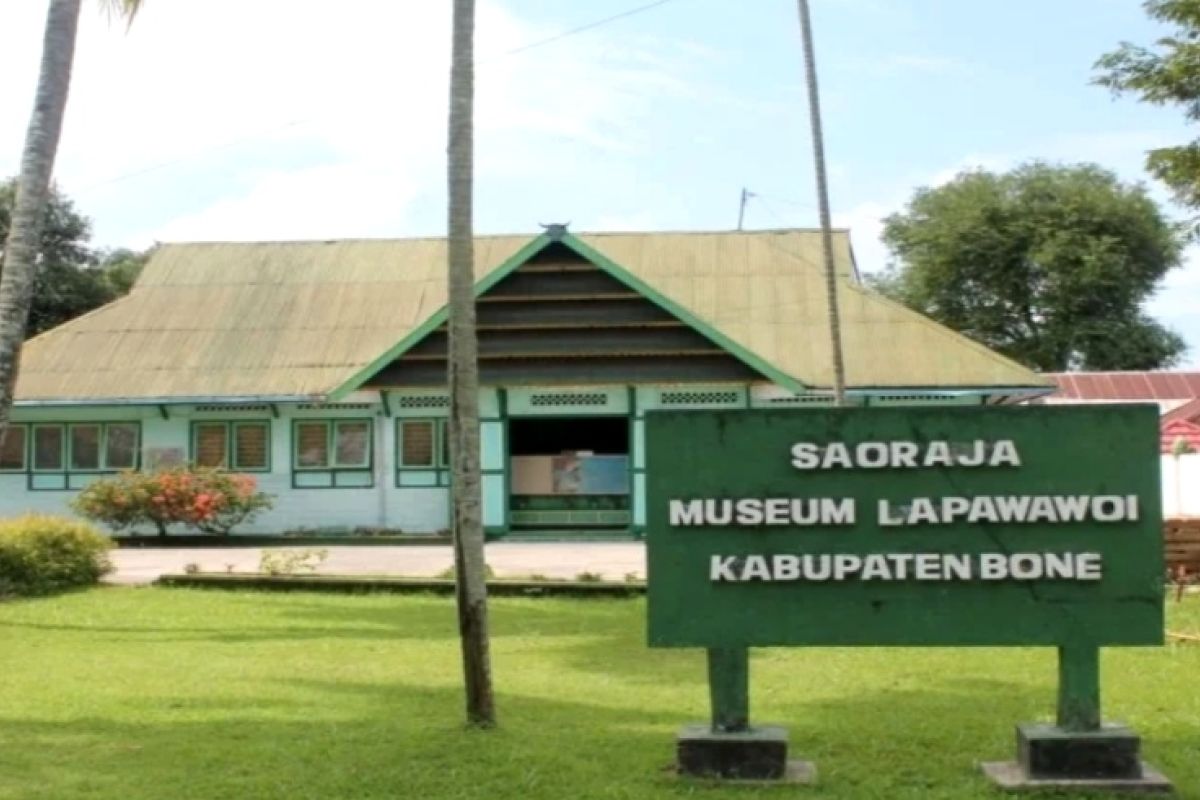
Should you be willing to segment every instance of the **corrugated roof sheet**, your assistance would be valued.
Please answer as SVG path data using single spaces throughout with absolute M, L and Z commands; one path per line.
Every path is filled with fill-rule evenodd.
M 1053 379 L 1057 387 L 1055 396 L 1084 400 L 1188 400 L 1200 397 L 1200 372 L 1113 371 L 1105 372 L 1050 373 L 1047 377 Z
M 439 310 L 446 302 L 444 238 L 315 242 L 211 243 L 169 244 L 158 247 L 132 292 L 123 299 L 32 339 L 25 347 L 17 390 L 18 400 L 89 400 L 323 396 L 344 383 Z M 789 230 L 748 232 L 579 234 L 583 241 L 712 327 L 808 387 L 829 387 L 832 382 L 818 232 Z M 852 387 L 1026 387 L 1047 385 L 1045 380 L 1011 361 L 853 283 L 849 236 L 842 230 L 836 240 L 847 384 Z M 477 238 L 475 272 L 482 279 L 532 240 L 527 236 L 487 236 Z

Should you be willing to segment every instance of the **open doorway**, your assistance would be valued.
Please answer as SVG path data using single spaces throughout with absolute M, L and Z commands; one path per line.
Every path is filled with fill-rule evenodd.
M 510 520 L 514 529 L 553 528 L 571 529 L 624 528 L 630 524 L 629 421 L 627 417 L 595 417 L 513 418 L 509 422 L 510 464 Z

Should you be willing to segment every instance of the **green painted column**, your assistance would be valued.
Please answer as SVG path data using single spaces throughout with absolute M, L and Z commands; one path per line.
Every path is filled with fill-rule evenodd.
M 718 732 L 741 732 L 749 729 L 749 652 L 748 648 L 711 648 L 707 650 L 708 674 L 712 714 L 712 729 Z
M 1057 726 L 1063 730 L 1078 732 L 1099 730 L 1101 725 L 1099 669 L 1099 647 L 1092 645 L 1067 645 L 1058 647 L 1059 677 L 1059 688 L 1057 718 Z

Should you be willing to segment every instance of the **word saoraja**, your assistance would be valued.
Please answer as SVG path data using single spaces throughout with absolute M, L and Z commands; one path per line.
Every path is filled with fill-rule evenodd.
M 1102 555 L 1092 552 L 1046 552 L 957 554 L 927 553 L 857 554 L 850 553 L 749 555 L 739 556 L 711 555 L 709 579 L 714 582 L 761 582 L 896 581 L 1051 580 L 1094 581 L 1102 578 Z
M 1013 441 L 1005 439 L 996 441 L 978 440 L 955 442 L 938 440 L 921 443 L 909 441 L 872 441 L 850 444 L 839 442 L 826 443 L 796 442 L 791 449 L 791 463 L 796 469 L 805 470 L 852 469 L 960 467 L 1021 467 L 1021 459 Z

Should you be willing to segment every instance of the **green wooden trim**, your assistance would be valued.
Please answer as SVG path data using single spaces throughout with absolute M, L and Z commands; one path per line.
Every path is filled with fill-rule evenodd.
M 502 521 L 500 535 L 506 534 L 511 530 L 510 504 L 512 480 L 511 471 L 511 442 L 510 419 L 508 412 L 508 392 L 506 387 L 497 387 L 497 404 L 503 432 L 503 451 L 501 455 L 502 476 L 502 504 L 501 513 Z
M 336 402 L 360 387 L 376 373 L 416 344 L 448 320 L 448 305 L 443 307 L 394 345 L 329 393 L 327 402 Z M 478 281 L 475 285 L 474 293 L 477 298 L 521 265 L 552 243 L 552 239 L 543 233 L 532 240 Z
M 226 445 L 226 463 L 219 468 L 242 473 L 270 473 L 273 468 L 273 427 L 271 419 L 264 418 L 260 419 L 243 419 L 233 420 L 211 419 L 194 419 L 189 422 L 189 438 L 188 463 L 195 465 L 197 446 L 196 436 L 198 427 L 204 425 L 221 425 L 225 427 Z M 262 467 L 245 467 L 234 463 L 236 456 L 236 428 L 249 425 L 266 426 L 266 465 Z
M 694 329 L 743 363 L 781 386 L 795 392 L 803 392 L 806 388 L 803 384 L 767 362 L 700 319 L 691 312 L 668 298 L 606 256 L 568 232 L 560 239 L 561 243 L 660 307 L 687 323 Z
M 313 417 L 311 418 L 293 418 L 291 429 L 291 484 L 293 489 L 363 489 L 374 488 L 375 483 L 374 472 L 374 419 L 370 417 Z M 366 465 L 344 466 L 333 466 L 336 444 L 334 431 L 335 424 L 349 422 L 366 423 L 368 427 L 367 442 L 367 461 Z M 326 465 L 321 467 L 303 467 L 298 464 L 297 431 L 299 424 L 323 423 L 326 427 Z M 330 479 L 330 486 L 320 486 L 298 485 L 296 476 L 300 474 L 328 474 Z M 344 473 L 365 474 L 370 475 L 370 482 L 361 485 L 343 486 L 337 485 L 337 476 Z

